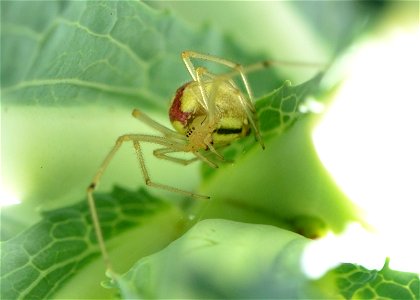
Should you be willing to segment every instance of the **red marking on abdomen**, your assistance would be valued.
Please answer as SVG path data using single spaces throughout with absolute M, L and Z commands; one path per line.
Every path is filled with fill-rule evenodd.
M 186 87 L 190 82 L 189 82 L 177 89 L 177 90 L 174 98 L 170 107 L 169 112 L 170 121 L 172 122 L 176 120 L 180 122 L 184 125 L 186 125 L 188 120 L 191 113 L 181 111 L 181 99 L 183 95 L 183 93 Z

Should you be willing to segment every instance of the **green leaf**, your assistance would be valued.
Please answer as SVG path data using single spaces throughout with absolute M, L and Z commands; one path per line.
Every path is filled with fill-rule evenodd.
M 328 278 L 328 280 L 335 280 L 340 295 L 347 299 L 420 299 L 420 283 L 419 274 L 395 271 L 389 268 L 389 259 L 386 260 L 384 267 L 380 270 L 368 270 L 362 266 L 348 263 L 342 264 L 327 273 L 321 280 Z
M 118 288 L 123 299 L 155 299 L 172 298 L 195 299 L 202 298 L 225 299 L 250 298 L 268 299 L 287 298 L 291 299 L 302 298 L 318 298 L 323 295 L 313 289 L 311 282 L 303 273 L 300 266 L 300 255 L 308 240 L 294 233 L 271 226 L 240 223 L 224 220 L 206 220 L 198 223 L 179 239 L 162 251 L 141 260 L 128 272 L 117 279 L 112 285 Z
M 88 1 L 50 2 L 36 1 L 30 2 L 2 1 L 1 71 L 2 119 L 4 131 L 2 135 L 2 154 L 9 159 L 2 161 L 2 170 L 6 175 L 5 184 L 25 202 L 48 207 L 53 202 L 73 201 L 82 197 L 91 175 L 99 165 L 106 152 L 119 135 L 130 132 L 148 132 L 148 128 L 142 125 L 130 115 L 132 109 L 153 110 L 155 119 L 168 126 L 167 105 L 178 87 L 191 79 L 180 57 L 181 51 L 189 49 L 218 55 L 245 64 L 259 62 L 262 56 L 246 53 L 229 38 L 211 26 L 191 26 L 170 13 L 154 10 L 140 1 Z M 102 187 L 111 189 L 114 183 L 136 189 L 142 180 L 132 175 L 137 170 L 133 153 L 123 150 L 102 182 Z M 256 95 L 269 92 L 281 82 L 269 71 L 266 76 L 254 76 L 251 80 Z M 198 174 L 193 167 L 180 172 L 181 181 L 167 175 L 167 182 L 182 182 L 184 189 L 195 189 L 198 183 Z M 170 169 L 157 177 L 176 172 Z M 150 170 L 162 167 L 154 167 L 152 158 Z M 66 180 L 62 180 L 64 169 Z
M 328 230 L 339 232 L 343 230 L 350 221 L 362 222 L 358 209 L 339 188 L 320 162 L 312 141 L 313 129 L 320 115 L 304 113 L 300 109 L 310 95 L 319 94 L 319 86 L 322 74 L 294 88 L 287 82 L 272 93 L 256 101 L 263 135 L 266 145 L 265 151 L 252 142 L 252 136 L 244 143 L 238 143 L 226 150 L 228 159 L 235 159 L 222 165 L 215 171 L 204 167 L 205 180 L 202 185 L 201 193 L 211 195 L 212 205 L 197 204 L 196 211 L 208 218 L 226 218 L 231 220 L 256 222 L 278 226 L 302 233 L 306 233 L 308 237 L 319 237 Z M 324 101 L 321 95 L 318 101 Z
M 195 50 L 227 56 L 239 53 L 222 35 L 208 27 L 193 30 L 166 13 L 153 10 L 143 3 L 135 1 L 80 1 L 76 2 L 54 2 L 47 6 L 41 2 L 32 2 L 29 9 L 25 3 L 2 2 L 2 25 L 2 46 L 2 57 L 10 63 L 2 64 L 2 94 L 6 101 L 13 101 L 19 104 L 37 104 L 51 106 L 90 104 L 96 103 L 133 105 L 141 101 L 144 107 L 149 105 L 162 107 L 162 100 L 165 104 L 180 85 L 189 79 L 188 74 L 180 60 L 180 52 L 190 48 Z M 30 16 L 42 11 L 46 18 L 41 22 L 30 24 L 36 20 Z M 232 57 L 241 61 L 241 57 Z
M 44 213 L 41 221 L 17 236 L 1 244 L 1 299 L 46 299 L 57 293 L 76 274 L 80 275 L 85 267 L 100 255 L 94 231 L 92 230 L 90 214 L 86 200 L 78 204 Z M 172 206 L 142 190 L 135 192 L 130 192 L 116 187 L 110 194 L 100 194 L 95 196 L 105 240 L 111 240 L 135 227 L 143 229 L 156 221 L 161 222 L 163 216 L 169 227 L 161 226 L 161 239 L 153 239 L 142 251 L 159 248 L 164 244 L 173 239 L 175 225 L 180 216 L 180 212 Z M 93 283 L 98 282 L 99 276 L 88 280 Z M 79 291 L 86 291 L 86 287 L 79 287 Z M 123 263 L 125 259 L 120 259 L 119 264 Z M 115 247 L 110 246 L 111 253 Z
M 134 106 L 151 113 L 157 121 L 168 125 L 166 104 L 178 87 L 190 79 L 179 55 L 182 50 L 192 50 L 217 55 L 245 65 L 272 58 L 265 53 L 259 54 L 237 43 L 237 36 L 228 37 L 213 26 L 201 26 L 202 22 L 186 23 L 168 11 L 156 11 L 140 1 L 1 1 L 1 48 L 2 172 L 6 185 L 16 191 L 23 202 L 16 210 L 2 208 L 2 237 L 6 241 L 1 244 L 1 299 L 26 299 L 111 298 L 113 292 L 102 288 L 99 283 L 104 279 L 104 266 L 92 231 L 86 203 L 67 206 L 69 202 L 82 198 L 93 174 L 117 136 L 129 132 L 149 133 L 129 116 Z M 287 297 L 319 297 L 338 293 L 331 282 L 312 282 L 303 275 L 298 264 L 302 248 L 310 241 L 296 233 L 313 238 L 321 236 L 328 230 L 341 231 L 349 221 L 360 221 L 359 213 L 333 182 L 319 161 L 311 139 L 312 128 L 320 116 L 312 115 L 303 116 L 298 108 L 308 95 L 318 91 L 320 76 L 298 86 L 291 86 L 272 71 L 248 75 L 256 97 L 262 132 L 266 142 L 266 151 L 262 151 L 251 137 L 226 149 L 225 156 L 236 160 L 202 177 L 197 169 L 161 165 L 146 157 L 148 167 L 157 181 L 193 191 L 202 182 L 200 191 L 213 197 L 210 201 L 190 206 L 190 202 L 164 202 L 142 190 L 135 193 L 119 188 L 96 196 L 98 211 L 112 261 L 117 272 L 125 272 L 137 259 L 144 258 L 118 282 L 122 294 L 134 292 L 154 296 L 169 290 L 201 296 L 260 295 Z M 142 180 L 132 148 L 121 150 L 101 182 L 104 191 L 117 184 L 136 188 Z M 303 53 L 310 51 L 312 42 L 298 33 L 306 28 L 304 22 L 282 36 L 277 36 L 278 23 L 268 42 L 281 41 L 282 50 L 291 49 L 288 40 Z M 251 38 L 240 23 L 229 20 L 248 41 L 248 46 L 267 39 L 258 23 L 250 22 L 247 28 L 258 28 L 257 38 Z M 409 287 L 415 297 L 418 281 L 392 279 Z M 179 240 L 166 247 L 199 219 L 218 218 L 201 222 Z M 58 208 L 39 217 L 35 209 L 48 204 Z M 390 295 L 401 290 L 400 285 L 385 285 L 386 292 L 375 295 Z M 371 295 L 359 288 L 350 290 L 355 295 Z M 146 271 L 145 264 L 149 262 L 154 267 Z M 340 35 L 349 29 L 342 24 Z M 184 5 L 184 12 L 196 18 Z M 324 94 L 315 95 L 321 102 Z M 279 278 L 288 285 L 277 284 Z M 299 54 L 296 59 L 308 60 Z M 137 280 L 136 271 L 143 275 Z
M 328 230 L 340 231 L 352 220 L 360 221 L 358 210 L 337 187 L 318 159 L 311 138 L 313 127 L 319 117 L 303 109 L 309 97 L 320 94 L 320 83 L 323 77 L 322 72 L 308 81 L 293 87 L 289 81 L 284 82 L 280 87 L 256 101 L 256 108 L 259 116 L 261 132 L 267 148 L 263 151 L 252 136 L 230 145 L 223 153 L 228 162 L 216 170 L 205 165 L 201 166 L 204 179 L 202 193 L 211 195 L 212 205 L 197 203 L 196 212 L 205 211 L 203 216 L 210 218 L 224 218 L 240 221 L 250 221 L 279 226 L 303 234 L 307 237 L 313 238 L 322 236 Z M 259 176 L 255 176 L 255 170 L 260 170 Z M 295 187 L 304 185 L 304 189 Z M 325 102 L 323 98 L 316 99 Z
M 291 86 L 291 82 L 287 81 L 278 89 L 266 96 L 260 99 L 256 104 L 256 108 L 258 113 L 258 117 L 260 121 L 260 129 L 263 134 L 264 135 L 268 136 L 273 133 L 280 134 L 306 113 L 301 110 L 300 109 L 309 96 L 319 92 L 319 84 L 324 74 L 321 73 L 308 81 L 297 86 Z

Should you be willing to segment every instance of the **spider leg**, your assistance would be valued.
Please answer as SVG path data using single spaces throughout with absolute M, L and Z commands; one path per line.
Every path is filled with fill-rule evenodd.
M 222 155 L 221 155 L 213 148 L 215 152 L 212 151 L 208 152 L 204 152 L 204 154 L 199 152 L 192 152 L 192 154 L 196 157 L 189 159 L 185 159 L 173 157 L 167 154 L 179 152 L 178 150 L 175 150 L 171 148 L 162 148 L 154 151 L 153 153 L 156 157 L 167 160 L 184 165 L 187 165 L 194 162 L 198 160 L 200 160 L 207 164 L 211 167 L 214 168 L 218 168 L 217 164 L 211 161 L 207 156 L 211 154 L 212 153 L 217 155 L 215 156 L 221 160 L 221 161 L 225 161 Z
M 214 115 L 215 110 L 215 106 L 213 105 L 209 102 L 209 98 L 205 89 L 205 87 L 203 79 L 203 75 L 207 72 L 205 68 L 201 67 L 199 67 L 195 70 L 196 72 L 196 80 L 198 83 L 199 88 L 202 99 L 198 98 L 197 99 L 200 103 L 208 112 L 209 117 Z
M 200 159 L 197 157 L 196 157 L 189 159 L 184 159 L 170 156 L 167 154 L 179 152 L 179 150 L 175 150 L 171 148 L 161 148 L 159 149 L 154 150 L 153 154 L 158 158 L 163 159 L 177 163 L 184 165 L 187 165 L 196 161 Z
M 209 96 L 205 88 L 204 78 L 203 78 L 208 72 L 204 67 L 200 67 L 196 68 L 192 67 L 196 76 L 192 78 L 198 83 L 198 85 L 201 97 L 197 97 L 197 100 L 203 108 L 205 108 L 207 112 L 207 120 L 210 124 L 214 122 L 214 117 L 216 109 L 214 102 L 213 102 L 209 100 Z M 188 63 L 192 65 L 190 61 Z
M 222 161 L 225 161 L 224 157 L 211 145 L 211 146 L 214 150 L 215 151 L 195 152 L 191 153 L 196 156 L 196 157 L 189 159 L 185 159 L 173 157 L 168 155 L 168 154 L 173 153 L 179 152 L 179 151 L 171 149 L 172 148 L 164 148 L 158 149 L 153 152 L 154 155 L 159 158 L 168 160 L 177 163 L 184 165 L 187 165 L 194 162 L 198 160 L 200 160 L 207 164 L 211 167 L 214 168 L 218 168 L 217 164 L 212 161 L 207 157 L 210 155 L 215 153 L 215 157 Z
M 153 182 L 150 177 L 146 167 L 140 146 L 140 139 L 136 138 L 132 139 L 132 140 L 137 156 L 139 162 L 141 167 L 146 185 L 153 187 L 158 188 L 177 193 L 196 198 L 201 198 L 206 199 L 210 198 L 207 196 L 201 195 L 186 191 L 170 186 L 158 183 Z M 179 152 L 183 151 L 183 149 L 182 145 L 177 146 L 179 147 L 174 148 L 174 152 Z M 167 146 L 171 147 L 171 145 L 167 143 Z M 150 138 L 154 136 L 146 136 Z
M 213 123 L 215 112 L 215 105 L 209 101 L 209 97 L 206 92 L 204 83 L 203 76 L 208 73 L 206 69 L 202 67 L 195 68 L 193 64 L 190 59 L 189 51 L 184 51 L 181 55 L 185 65 L 193 80 L 198 83 L 199 91 L 200 89 L 201 98 L 197 97 L 198 102 L 207 110 L 208 114 L 208 121 Z
M 152 128 L 155 129 L 163 134 L 168 137 L 179 139 L 179 140 L 186 141 L 186 140 L 185 136 L 160 124 L 149 117 L 144 113 L 137 109 L 132 110 L 132 116 Z
M 255 116 L 256 110 L 253 104 L 253 103 L 246 99 L 246 97 L 241 93 L 239 89 L 236 89 L 238 98 L 248 117 L 249 122 L 251 127 L 254 132 L 256 140 L 260 143 L 262 149 L 266 149 L 260 133 L 259 128 L 257 124 L 257 120 L 258 120 Z M 236 86 L 235 83 L 230 83 L 234 86 Z
M 184 151 L 185 145 L 181 142 L 169 140 L 167 138 L 149 135 L 135 134 L 127 134 L 119 137 L 116 141 L 114 146 L 105 158 L 87 189 L 87 197 L 88 203 L 91 213 L 93 226 L 95 231 L 99 247 L 102 253 L 104 261 L 108 271 L 112 274 L 114 273 L 109 256 L 105 246 L 105 242 L 98 215 L 93 194 L 97 187 L 101 178 L 112 160 L 124 142 L 130 141 L 133 143 L 140 165 L 146 185 L 170 191 L 197 198 L 201 198 L 208 199 L 208 196 L 201 195 L 186 191 L 170 186 L 152 182 L 146 167 L 142 153 L 141 154 L 140 142 L 147 142 L 161 145 L 175 152 L 180 151 L 178 152 Z
M 192 51 L 182 51 L 182 58 L 194 80 L 196 80 L 192 74 L 194 68 L 190 58 L 194 58 L 214 62 L 219 64 L 224 65 L 233 69 L 241 76 L 243 83 L 251 101 L 253 102 L 253 94 L 247 79 L 245 75 L 244 67 L 241 65 L 228 60 L 222 58 L 204 54 L 199 53 Z
M 236 83 L 230 78 L 235 75 L 236 72 L 225 73 L 220 75 L 217 75 L 210 72 L 207 69 L 203 68 L 201 69 L 205 70 L 201 73 L 204 73 L 202 74 L 208 77 L 215 82 L 221 82 L 228 81 L 231 86 L 235 89 L 239 91 L 241 91 L 240 90 Z M 245 103 L 243 104 L 248 106 L 246 107 L 251 110 L 251 111 L 255 113 L 256 112 L 255 108 L 253 104 L 248 98 L 244 96 L 240 98 L 241 103 Z M 213 84 L 209 95 L 209 99 L 211 99 L 213 95 L 217 94 L 218 84 Z
M 198 152 L 194 152 L 193 154 L 208 165 L 213 168 L 218 168 L 218 165 L 217 164 L 213 162 L 204 155 L 202 153 Z

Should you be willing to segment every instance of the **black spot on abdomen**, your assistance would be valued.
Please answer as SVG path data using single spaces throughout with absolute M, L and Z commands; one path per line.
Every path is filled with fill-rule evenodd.
M 216 133 L 221 135 L 238 134 L 242 133 L 242 128 L 220 128 L 216 130 Z

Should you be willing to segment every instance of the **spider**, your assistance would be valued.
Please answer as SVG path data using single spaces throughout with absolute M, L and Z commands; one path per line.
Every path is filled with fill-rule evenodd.
M 132 142 L 134 147 L 146 185 L 197 198 L 209 199 L 209 197 L 151 181 L 141 149 L 141 143 L 150 143 L 162 146 L 152 152 L 156 157 L 184 165 L 200 160 L 213 168 L 217 168 L 217 164 L 209 157 L 208 153 L 212 153 L 214 158 L 223 160 L 223 156 L 216 150 L 228 145 L 235 140 L 245 137 L 252 131 L 263 150 L 264 146 L 258 126 L 256 111 L 253 102 L 253 95 L 245 73 L 245 68 L 241 65 L 225 59 L 191 51 L 185 51 L 180 55 L 192 79 L 177 90 L 172 100 L 169 111 L 169 118 L 175 130 L 170 129 L 153 120 L 140 110 L 134 109 L 132 113 L 134 117 L 157 131 L 161 135 L 129 134 L 121 135 L 116 141 L 114 146 L 103 161 L 87 190 L 87 197 L 99 246 L 108 269 L 111 270 L 111 266 L 97 214 L 93 193 L 106 169 L 113 158 L 124 142 Z M 233 70 L 220 75 L 213 74 L 203 67 L 195 67 L 190 59 L 207 61 L 222 65 Z M 263 62 L 247 67 L 246 71 L 269 66 L 270 62 Z M 175 157 L 170 155 L 179 152 L 191 153 L 193 157 L 189 159 Z M 240 77 L 246 93 L 243 93 L 233 79 L 235 75 Z

